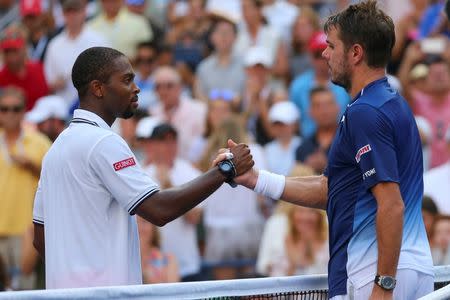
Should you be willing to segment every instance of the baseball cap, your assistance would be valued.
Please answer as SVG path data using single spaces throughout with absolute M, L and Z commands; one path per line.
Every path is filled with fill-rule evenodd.
M 138 139 L 160 139 L 165 138 L 166 134 L 170 133 L 177 136 L 177 131 L 173 126 L 168 123 L 162 121 L 158 118 L 152 116 L 146 117 L 140 120 L 137 125 L 135 134 Z
M 292 102 L 288 101 L 283 101 L 281 102 L 276 103 L 270 108 L 269 113 L 269 120 L 272 122 L 279 122 L 285 124 L 292 124 L 297 122 L 300 118 L 299 110 L 298 109 Z
M 79 10 L 85 6 L 86 5 L 86 1 L 84 0 L 60 0 L 61 6 L 63 10 L 68 10 L 72 9 L 75 10 Z
M 22 17 L 29 16 L 31 15 L 34 16 L 40 15 L 42 12 L 41 0 L 21 0 L 20 3 L 20 13 Z
M 4 30 L 0 37 L 0 49 L 4 50 L 7 49 L 20 49 L 24 47 L 25 45 L 25 38 L 23 34 L 19 28 L 15 26 L 11 26 Z
M 42 122 L 51 118 L 54 118 L 66 121 L 68 119 L 69 115 L 68 109 L 63 98 L 59 96 L 54 95 L 50 95 L 39 98 L 36 103 L 32 110 L 26 114 L 25 119 L 31 123 L 38 124 Z
M 315 33 L 314 33 L 312 37 L 309 42 L 308 47 L 309 51 L 312 52 L 322 51 L 326 49 L 327 45 L 326 41 L 327 37 L 325 33 L 320 31 Z
M 266 48 L 259 46 L 255 46 L 248 49 L 246 56 L 245 54 L 244 65 L 247 67 L 254 66 L 260 64 L 269 69 L 272 65 L 272 60 L 269 52 Z

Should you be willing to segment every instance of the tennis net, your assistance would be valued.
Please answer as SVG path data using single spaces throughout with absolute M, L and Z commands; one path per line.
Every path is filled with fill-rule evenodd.
M 233 280 L 211 281 L 144 285 L 103 287 L 74 289 L 67 289 L 36 291 L 4 292 L 0 294 L 0 300 L 6 299 L 10 300 L 73 299 L 77 300 L 84 299 L 102 300 L 107 299 L 126 299 L 135 300 L 139 299 L 160 300 L 171 300 L 175 299 L 186 300 L 203 299 L 214 300 L 297 300 L 328 299 L 327 280 L 327 275 L 309 275 L 305 276 L 276 277 Z M 450 285 L 446 286 L 450 281 L 450 266 L 436 266 L 435 271 L 435 287 L 440 294 L 431 294 L 424 300 L 450 299 Z M 442 299 L 442 292 L 447 292 Z

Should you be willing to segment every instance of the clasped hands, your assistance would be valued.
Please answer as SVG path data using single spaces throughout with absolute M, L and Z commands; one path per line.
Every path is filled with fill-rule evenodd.
M 217 156 L 213 161 L 212 165 L 215 166 L 222 161 L 229 159 L 232 152 L 232 159 L 231 159 L 235 166 L 236 172 L 236 176 L 234 180 L 237 184 L 252 188 L 255 186 L 257 178 L 257 172 L 253 169 L 254 163 L 253 158 L 249 149 L 248 145 L 242 143 L 238 144 L 233 141 L 234 140 L 228 139 L 228 148 L 221 148 L 218 152 Z

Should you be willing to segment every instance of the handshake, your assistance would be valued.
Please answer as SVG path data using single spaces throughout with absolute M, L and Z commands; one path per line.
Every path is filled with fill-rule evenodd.
M 223 148 L 219 150 L 217 155 L 212 164 L 214 168 L 216 165 L 226 178 L 225 182 L 229 183 L 232 187 L 236 187 L 239 184 L 247 187 L 251 189 L 255 187 L 258 175 L 256 171 L 253 169 L 254 163 L 249 147 L 245 144 L 238 144 L 230 139 L 228 142 L 228 148 Z
M 237 144 L 230 139 L 228 142 L 228 148 L 223 148 L 219 150 L 217 155 L 212 164 L 214 168 L 217 166 L 226 179 L 225 182 L 229 183 L 232 187 L 236 187 L 238 184 L 246 187 L 264 196 L 274 199 L 280 199 L 285 189 L 286 178 L 284 176 L 268 172 L 263 170 L 258 171 L 253 168 L 254 162 L 249 147 L 245 144 Z

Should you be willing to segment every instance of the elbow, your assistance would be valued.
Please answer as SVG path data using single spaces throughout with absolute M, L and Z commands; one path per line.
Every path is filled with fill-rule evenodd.
M 161 214 L 156 217 L 151 219 L 154 219 L 150 222 L 157 226 L 160 227 L 162 227 L 173 220 L 168 214 Z

